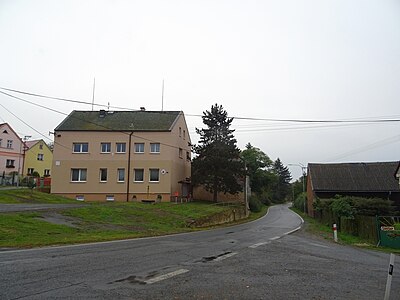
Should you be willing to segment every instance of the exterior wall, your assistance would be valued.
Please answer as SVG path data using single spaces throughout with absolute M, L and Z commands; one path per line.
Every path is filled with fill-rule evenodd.
M 24 169 L 22 175 L 28 175 L 28 169 L 33 169 L 41 175 L 39 176 L 44 176 L 45 169 L 50 170 L 50 176 L 51 174 L 51 170 L 53 157 L 53 153 L 44 141 L 40 140 L 34 145 L 25 152 L 25 158 Z M 38 160 L 38 154 L 43 154 L 43 160 Z
M 0 124 L 0 137 L 1 141 L 0 150 L 0 176 L 4 174 L 8 174 L 12 172 L 16 172 L 21 173 L 22 169 L 23 159 L 23 142 L 19 137 L 7 123 Z M 14 162 L 13 167 L 6 167 L 7 160 L 13 160 Z M 8 140 L 12 141 L 12 147 L 7 147 Z
M 190 151 L 189 143 L 190 139 L 184 117 L 180 115 L 170 132 L 121 132 L 99 131 L 95 132 L 81 131 L 61 131 L 55 132 L 52 172 L 52 193 L 66 196 L 75 199 L 77 195 L 83 195 L 85 200 L 104 201 L 107 195 L 113 195 L 116 201 L 129 201 L 156 200 L 158 195 L 162 195 L 162 201 L 170 201 L 170 196 L 176 192 L 181 193 L 181 186 L 178 182 L 191 176 L 191 161 L 186 159 L 186 151 Z M 87 168 L 87 182 L 71 182 L 71 168 Z M 73 153 L 73 144 L 77 142 L 84 142 L 89 144 L 88 153 Z M 160 170 L 159 182 L 149 182 L 149 171 L 152 167 Z M 134 169 L 144 169 L 144 182 L 134 182 Z M 120 167 L 125 169 L 125 182 L 117 182 L 117 171 Z M 101 153 L 101 142 L 111 143 L 111 153 Z M 126 143 L 126 153 L 116 153 L 116 143 Z M 160 143 L 160 153 L 150 153 L 150 143 Z M 107 168 L 107 182 L 100 182 L 100 168 Z M 144 143 L 144 153 L 135 153 L 135 143 Z M 183 149 L 183 157 L 179 158 L 179 148 Z M 129 142 L 130 138 L 131 154 L 129 159 Z M 181 130 L 181 136 L 179 136 L 179 126 Z M 185 139 L 183 135 L 184 129 L 186 134 Z
M 193 188 L 193 199 L 197 200 L 206 201 L 213 201 L 213 193 L 206 191 L 204 187 L 202 186 L 197 186 Z M 217 195 L 218 202 L 235 202 L 244 203 L 244 193 L 242 192 L 237 193 L 239 194 L 225 194 L 221 192 Z

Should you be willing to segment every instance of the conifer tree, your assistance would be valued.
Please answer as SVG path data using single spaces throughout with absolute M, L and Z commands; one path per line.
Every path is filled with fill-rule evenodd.
M 199 145 L 194 146 L 194 151 L 197 156 L 193 159 L 192 166 L 192 179 L 194 184 L 203 184 L 206 190 L 213 193 L 213 200 L 217 202 L 217 197 L 219 192 L 235 194 L 242 190 L 242 185 L 239 180 L 244 174 L 243 162 L 240 159 L 240 151 L 236 145 L 236 140 L 233 135 L 234 130 L 229 128 L 234 118 L 228 118 L 227 112 L 223 109 L 222 105 L 216 104 L 212 106 L 210 111 L 203 112 L 203 123 L 208 127 L 201 129 L 196 128 L 196 132 L 200 135 Z
M 292 178 L 289 169 L 285 166 L 282 163 L 278 157 L 277 159 L 273 165 L 273 169 L 275 173 L 278 177 L 274 191 L 275 201 L 276 202 L 280 203 L 285 201 L 286 196 L 290 193 L 290 182 Z

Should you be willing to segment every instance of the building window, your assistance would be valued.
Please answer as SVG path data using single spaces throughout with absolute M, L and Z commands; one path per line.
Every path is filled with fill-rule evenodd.
M 14 168 L 15 166 L 15 160 L 13 160 L 7 159 L 6 162 L 6 168 Z
M 191 160 L 191 156 L 189 151 L 186 151 L 186 159 L 190 161 Z
M 100 171 L 100 182 L 106 182 L 107 180 L 107 169 L 105 168 L 101 168 Z
M 2 139 L 0 139 L 0 147 L 2 147 Z
M 159 182 L 159 169 L 149 169 L 149 181 L 152 182 Z
M 44 159 L 44 154 L 38 154 L 37 157 L 38 162 L 39 161 L 43 161 Z
M 50 169 L 45 169 L 44 172 L 44 176 L 50 176 Z
M 181 148 L 179 148 L 179 158 L 183 158 L 183 149 Z
M 116 143 L 116 152 L 119 153 L 126 153 L 126 143 Z
M 144 143 L 136 143 L 134 144 L 135 146 L 135 153 L 144 153 Z
M 125 180 L 125 169 L 123 168 L 119 168 L 117 171 L 117 178 L 118 176 L 117 181 L 120 182 L 124 182 Z
M 11 140 L 7 140 L 7 148 L 12 149 L 13 141 Z
M 106 201 L 114 201 L 114 195 L 106 195 Z
M 182 134 L 182 130 L 180 126 L 179 128 L 179 136 L 180 138 Z
M 144 180 L 144 169 L 134 169 L 134 181 L 137 182 L 143 182 Z
M 76 153 L 88 153 L 88 143 L 73 143 L 73 152 Z
M 87 169 L 71 169 L 71 181 L 74 182 L 86 182 Z
M 27 171 L 27 175 L 32 175 L 34 171 L 34 168 L 28 168 Z
M 150 153 L 160 153 L 160 143 L 150 143 Z
M 76 195 L 76 200 L 79 201 L 84 201 L 84 195 Z
M 183 130 L 183 138 L 185 141 L 186 137 L 186 132 L 187 131 Z
M 40 144 L 39 147 L 40 150 L 43 150 L 43 144 Z
M 111 151 L 111 143 L 101 143 L 101 153 L 110 153 Z

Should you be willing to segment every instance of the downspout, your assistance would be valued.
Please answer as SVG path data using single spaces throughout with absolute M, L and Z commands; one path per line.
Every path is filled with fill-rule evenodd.
M 133 133 L 132 131 L 129 136 L 128 154 L 128 162 L 127 179 L 127 185 L 126 198 L 126 202 L 129 202 L 129 198 L 130 182 L 130 174 L 131 156 L 131 141 Z

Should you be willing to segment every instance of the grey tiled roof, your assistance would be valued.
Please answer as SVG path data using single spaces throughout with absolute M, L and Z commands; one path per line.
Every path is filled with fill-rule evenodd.
M 65 118 L 62 123 L 57 126 L 56 131 L 167 131 L 171 130 L 172 126 L 182 112 L 178 111 L 116 111 L 112 112 L 104 111 L 73 111 L 70 115 Z
M 352 192 L 369 192 L 400 191 L 399 182 L 394 176 L 399 165 L 399 161 L 395 161 L 393 162 L 356 163 L 321 164 L 312 163 L 308 164 L 308 173 L 312 182 L 313 190 L 316 191 L 337 192 L 341 191 Z

